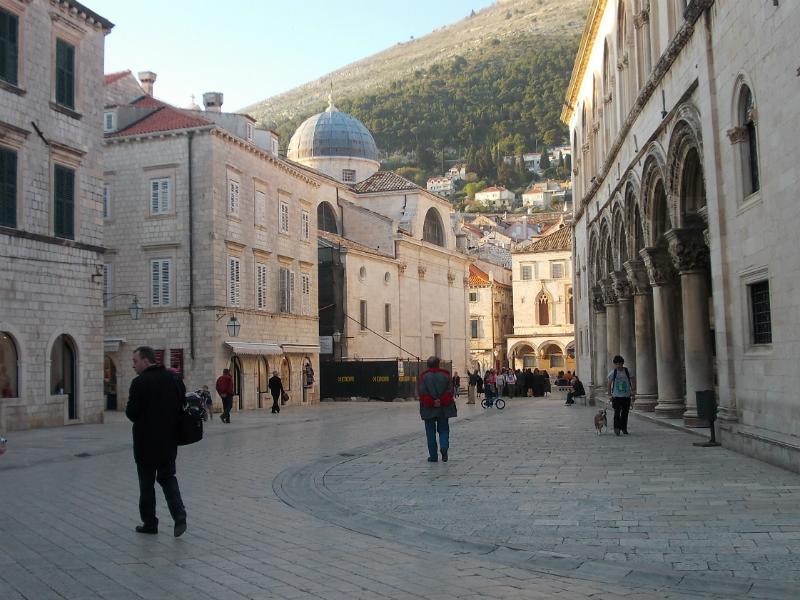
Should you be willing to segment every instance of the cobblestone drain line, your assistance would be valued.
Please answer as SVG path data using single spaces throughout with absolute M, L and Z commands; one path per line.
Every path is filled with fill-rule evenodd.
M 353 496 L 344 499 L 329 488 L 326 482 L 332 479 L 342 487 L 355 482 L 346 476 L 334 477 L 338 469 L 348 466 L 367 472 L 372 465 L 363 465 L 363 460 L 378 454 L 391 455 L 403 462 L 409 449 L 419 459 L 420 435 L 410 434 L 354 450 L 342 455 L 325 457 L 299 467 L 285 470 L 274 480 L 273 489 L 280 499 L 292 506 L 343 528 L 378 538 L 485 560 L 542 574 L 588 581 L 602 581 L 638 589 L 669 590 L 679 592 L 724 594 L 726 598 L 740 597 L 787 598 L 794 595 L 798 583 L 781 581 L 772 582 L 762 579 L 676 571 L 667 567 L 625 563 L 576 555 L 538 550 L 520 543 L 499 543 L 476 535 L 459 536 L 437 528 L 388 516 L 387 512 L 370 510 L 364 507 L 370 501 L 361 502 L 362 489 L 357 489 L 358 504 Z M 467 419 L 453 422 L 455 437 L 464 437 Z M 435 489 L 430 494 L 431 503 L 436 504 L 439 495 Z M 440 477 L 433 474 L 429 481 Z

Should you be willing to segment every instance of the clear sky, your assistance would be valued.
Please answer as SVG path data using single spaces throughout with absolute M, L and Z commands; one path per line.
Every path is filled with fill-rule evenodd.
M 436 28 L 459 20 L 491 4 L 492 0 L 230 0 L 219 2 L 204 0 L 81 0 L 84 5 L 116 24 L 105 44 L 105 73 L 130 69 L 135 74 L 141 71 L 156 72 L 155 96 L 180 106 L 189 105 L 193 93 L 200 105 L 204 91 L 224 92 L 224 111 L 231 112 L 313 80 L 339 68 L 413 37 L 421 37 Z

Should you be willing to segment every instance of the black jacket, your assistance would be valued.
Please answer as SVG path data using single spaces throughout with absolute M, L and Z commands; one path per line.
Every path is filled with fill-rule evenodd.
M 149 367 L 133 380 L 130 387 L 128 403 L 126 409 L 126 415 L 133 423 L 133 435 L 134 457 L 137 464 L 156 466 L 175 459 L 177 455 L 177 423 L 185 397 L 185 387 L 180 377 L 162 365 L 155 365 Z
M 282 385 L 282 381 L 279 376 L 272 376 L 268 381 L 268 387 L 270 390 L 273 397 L 277 398 L 284 389 Z

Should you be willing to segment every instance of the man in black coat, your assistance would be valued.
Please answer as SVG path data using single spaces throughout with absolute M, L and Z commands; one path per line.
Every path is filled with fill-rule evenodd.
M 273 376 L 268 381 L 268 387 L 271 392 L 273 403 L 271 412 L 274 414 L 280 412 L 280 404 L 281 394 L 284 393 L 284 389 L 282 385 L 282 381 L 278 374 L 278 371 L 273 371 Z
M 140 491 L 139 509 L 143 525 L 137 526 L 136 531 L 140 533 L 158 534 L 158 520 L 156 516 L 156 499 L 154 485 L 156 481 L 161 485 L 174 523 L 174 536 L 178 537 L 186 531 L 186 514 L 176 477 L 177 433 L 178 420 L 185 397 L 185 386 L 177 374 L 156 363 L 155 353 L 152 348 L 144 346 L 136 349 L 133 354 L 133 368 L 137 374 L 130 386 L 126 415 L 133 423 L 134 458 L 137 465 Z

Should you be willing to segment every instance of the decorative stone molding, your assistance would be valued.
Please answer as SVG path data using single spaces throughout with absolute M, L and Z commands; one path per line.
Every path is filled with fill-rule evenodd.
M 602 106 L 601 106 L 597 108 L 597 111 L 598 117 L 603 117 L 604 111 Z M 594 125 L 595 131 L 599 131 L 599 123 L 598 123 Z
M 455 274 L 452 272 L 448 272 L 447 277 L 449 286 L 450 285 L 451 287 L 453 285 L 456 278 Z
M 633 20 L 635 29 L 639 29 L 646 24 L 649 23 L 649 7 L 644 9 L 639 13 L 635 15 Z
M 588 153 L 589 151 L 589 146 L 588 142 L 586 143 L 584 143 L 581 148 L 583 153 Z
M 616 67 L 618 71 L 621 71 L 625 69 L 625 65 L 621 59 L 617 61 L 617 63 Z
M 589 289 L 591 297 L 592 305 L 596 312 L 605 312 L 606 308 L 601 289 L 598 287 L 593 287 Z
M 615 306 L 619 303 L 614 288 L 613 281 L 609 279 L 599 281 L 601 287 L 602 295 L 604 303 L 606 307 Z
M 731 145 L 734 145 L 748 141 L 748 135 L 747 128 L 743 126 L 738 126 L 727 130 L 727 136 L 729 137 Z
M 604 98 L 604 103 L 606 104 L 610 104 L 612 101 L 612 92 L 609 92 Z
M 669 251 L 675 265 L 681 274 L 708 270 L 710 265 L 710 255 L 708 247 L 704 242 L 703 229 L 670 229 L 665 235 L 669 243 Z
M 406 262 L 400 262 L 398 265 L 399 270 L 401 275 L 403 275 L 405 272 L 408 266 Z
M 618 301 L 621 302 L 630 301 L 632 297 L 632 291 L 629 281 L 628 283 L 627 271 L 623 270 L 624 271 L 616 271 L 611 273 L 615 295 Z
M 757 108 L 753 108 L 748 110 L 747 114 L 750 121 L 752 121 L 754 125 L 757 125 Z
M 465 287 L 468 287 L 469 285 L 470 280 L 468 276 L 464 276 L 463 278 L 463 282 Z
M 427 268 L 423 266 L 418 266 L 418 274 L 421 279 L 424 278 L 427 270 Z
M 656 287 L 661 287 L 673 284 L 677 282 L 677 275 L 674 264 L 668 250 L 663 247 L 650 247 L 639 251 L 647 271 L 651 286 Z
M 703 232 L 703 239 L 706 246 L 710 249 L 710 236 L 709 229 L 705 229 Z
M 578 167 L 574 167 L 572 171 L 575 176 L 578 176 L 579 174 L 579 169 Z
M 652 293 L 652 289 L 650 286 L 650 282 L 647 268 L 643 260 L 633 260 L 625 263 L 624 266 L 627 272 L 628 280 L 631 286 L 633 295 L 638 296 L 648 295 Z

